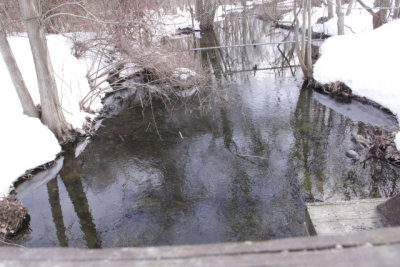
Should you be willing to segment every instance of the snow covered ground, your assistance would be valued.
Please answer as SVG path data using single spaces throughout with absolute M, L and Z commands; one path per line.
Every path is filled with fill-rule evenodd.
M 374 101 L 391 110 L 397 117 L 400 121 L 400 83 L 398 67 L 398 62 L 400 62 L 400 54 L 399 50 L 400 46 L 400 20 L 395 20 L 384 25 L 377 29 L 357 34 L 331 37 L 320 48 L 321 57 L 316 63 L 314 67 L 314 78 L 319 82 L 324 84 L 339 81 L 344 83 L 351 88 L 353 93 L 360 96 L 364 96 Z M 400 151 L 400 134 L 396 135 L 396 146 Z
M 24 174 L 26 170 L 31 169 L 55 159 L 56 154 L 60 152 L 61 148 L 52 132 L 37 119 L 23 115 L 21 106 L 7 69 L 1 56 L 0 59 L 0 79 L 2 83 L 0 111 L 0 123 L 3 129 L 0 131 L 1 163 L 0 196 L 7 194 L 13 181 L 20 176 Z M 80 110 L 79 102 L 90 90 L 86 76 L 87 72 L 86 65 L 76 59 L 71 52 L 71 45 L 68 39 L 58 35 L 49 35 L 48 40 L 49 51 L 56 77 L 59 94 L 66 119 L 75 128 L 81 128 L 87 116 L 94 116 Z M 18 64 L 35 104 L 40 103 L 40 99 L 34 65 L 30 50 L 28 37 L 23 36 L 9 37 L 9 41 Z M 96 109 L 102 107 L 99 98 L 91 108 Z

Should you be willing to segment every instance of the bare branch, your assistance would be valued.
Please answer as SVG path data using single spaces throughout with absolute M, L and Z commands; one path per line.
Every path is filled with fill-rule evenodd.
M 67 2 L 69 3 L 65 3 L 58 5 L 58 6 L 51 9 L 46 12 L 43 16 L 43 18 L 46 18 L 51 13 L 56 10 L 65 6 L 77 6 L 81 8 L 83 10 L 91 17 L 96 20 L 97 20 L 97 17 L 84 6 L 82 4 L 75 2 Z
M 91 18 L 83 16 L 70 13 L 58 13 L 51 15 L 47 17 L 42 21 L 44 21 L 51 20 L 49 19 L 60 16 L 68 16 L 82 19 L 94 22 L 101 24 L 121 24 L 121 22 L 119 21 L 103 21 L 99 19 L 95 18 Z
M 357 0 L 358 3 L 369 12 L 372 16 L 376 16 L 376 13 L 372 10 L 373 9 L 369 7 L 364 3 L 360 0 Z

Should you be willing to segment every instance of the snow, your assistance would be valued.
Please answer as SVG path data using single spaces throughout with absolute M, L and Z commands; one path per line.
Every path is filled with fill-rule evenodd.
M 400 121 L 400 80 L 398 77 L 398 62 L 400 62 L 400 53 L 397 52 L 400 45 L 400 37 L 397 32 L 400 32 L 400 20 L 395 20 L 384 25 L 374 30 L 357 34 L 330 37 L 320 48 L 321 57 L 316 63 L 314 67 L 314 78 L 319 82 L 325 84 L 339 81 L 344 83 L 351 88 L 353 93 L 357 95 L 366 97 L 376 102 L 392 111 Z M 398 133 L 396 137 L 396 145 L 398 150 L 400 150 L 400 134 Z
M 186 81 L 191 78 L 196 76 L 197 74 L 197 73 L 189 69 L 185 68 L 176 68 L 172 74 L 173 77 L 178 79 L 182 81 Z
M 2 95 L 0 107 L 0 122 L 3 130 L 0 132 L 1 162 L 2 177 L 0 181 L 0 196 L 6 195 L 11 190 L 10 186 L 15 179 L 24 174 L 26 170 L 31 169 L 55 159 L 61 148 L 53 133 L 36 118 L 31 118 L 23 115 L 22 108 L 7 69 L 2 58 L 0 56 L 0 78 L 2 82 Z M 59 35 L 49 35 L 47 38 L 50 55 L 55 73 L 58 90 L 65 117 L 76 129 L 82 128 L 86 116 L 94 116 L 80 110 L 80 102 L 90 90 L 86 75 L 88 71 L 84 64 L 76 59 L 71 53 L 70 43 L 68 39 Z M 17 62 L 35 104 L 41 103 L 37 82 L 37 78 L 27 36 L 14 36 L 8 38 Z M 100 99 L 98 99 L 91 108 L 97 109 L 101 107 Z
M 346 34 L 359 33 L 367 31 L 372 30 L 373 27 L 372 22 L 372 17 L 367 11 L 363 10 L 353 10 L 349 16 L 345 16 L 344 23 L 345 21 L 344 33 Z M 324 33 L 332 36 L 337 34 L 337 16 L 322 24 L 316 24 L 312 27 L 314 32 Z
M 76 44 L 88 44 L 87 46 L 83 45 L 83 49 L 78 48 L 79 52 L 78 61 L 81 67 L 86 70 L 85 79 L 91 79 L 90 80 L 90 85 L 99 95 L 87 103 L 85 107 L 90 107 L 91 110 L 96 111 L 102 108 L 101 98 L 106 94 L 104 93 L 111 91 L 112 89 L 107 81 L 107 77 L 106 73 L 110 72 L 113 67 L 114 66 L 109 64 L 111 58 L 107 52 L 113 49 L 103 38 L 106 39 L 110 36 L 100 36 L 93 32 L 75 32 L 73 33 L 66 33 L 62 35 L 68 39 L 64 39 L 69 45 L 71 49 L 75 51 Z M 116 57 L 118 55 L 113 53 L 112 57 Z M 89 82 L 85 80 L 85 83 Z
M 162 36 L 166 35 L 172 37 L 176 34 L 176 30 L 179 28 L 192 28 L 195 30 L 200 30 L 199 22 L 195 20 L 192 21 L 192 17 L 191 13 L 189 9 L 185 9 L 177 8 L 175 14 L 169 14 L 161 8 L 158 12 L 149 12 L 151 19 L 158 22 L 157 23 L 154 28 L 153 33 L 156 36 Z M 193 7 L 194 11 L 194 5 Z
M 315 25 L 318 19 L 322 17 L 327 16 L 327 11 L 321 8 L 315 7 L 313 7 L 311 11 L 312 16 L 311 17 L 311 24 L 314 25 Z M 291 26 L 294 20 L 294 16 L 293 11 L 291 11 L 284 14 L 282 19 L 281 19 L 280 23 L 284 25 Z M 303 18 L 303 14 L 301 11 L 298 15 L 298 20 L 300 29 L 302 26 Z M 306 24 L 307 22 L 307 17 L 306 19 Z

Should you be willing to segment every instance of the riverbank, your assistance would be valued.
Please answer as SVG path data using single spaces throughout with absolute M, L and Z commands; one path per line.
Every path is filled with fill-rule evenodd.
M 0 182 L 0 196 L 5 196 L 10 192 L 13 181 L 24 174 L 26 170 L 33 169 L 55 159 L 62 149 L 53 133 L 36 118 L 31 118 L 23 115 L 21 105 L 4 62 L 0 59 L 0 76 L 3 86 L 3 100 L 0 106 L 0 122 L 4 130 L 0 132 L 0 145 L 2 149 L 2 178 Z M 70 40 L 60 35 L 47 36 L 50 56 L 52 61 L 61 103 L 66 119 L 76 130 L 81 132 L 86 122 L 94 118 L 96 113 L 84 111 L 81 107 L 81 100 L 91 92 L 87 78 L 88 70 L 84 62 L 77 59 L 72 53 Z M 31 54 L 28 37 L 24 36 L 15 36 L 8 38 L 16 60 L 20 68 L 26 84 L 35 104 L 39 104 L 40 100 L 35 69 Z M 89 108 L 94 111 L 99 111 L 102 106 L 99 95 Z
M 400 122 L 400 107 L 398 103 L 400 97 L 400 81 L 397 76 L 397 63 L 400 59 L 400 56 L 397 50 L 400 45 L 400 38 L 397 33 L 400 31 L 400 20 L 396 20 L 386 24 L 375 30 L 357 34 L 341 36 L 337 36 L 330 38 L 321 46 L 320 51 L 321 55 L 314 67 L 314 77 L 316 81 L 324 86 L 332 89 L 329 93 L 337 93 L 345 96 L 353 95 L 361 99 L 364 98 L 371 100 L 392 112 Z M 398 151 L 400 147 L 400 134 L 397 133 L 394 141 Z

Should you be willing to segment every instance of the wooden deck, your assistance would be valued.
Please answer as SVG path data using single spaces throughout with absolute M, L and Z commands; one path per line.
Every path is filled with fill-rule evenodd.
M 341 234 L 376 229 L 390 226 L 384 217 L 378 212 L 377 207 L 380 204 L 384 203 L 387 199 L 380 198 L 382 199 L 371 199 L 350 201 L 334 202 L 331 203 L 327 202 L 315 203 L 307 204 L 307 211 L 309 217 L 307 221 L 308 227 L 310 234 L 323 235 Z
M 0 248 L 0 266 L 7 266 L 150 266 L 261 266 L 337 266 L 399 266 L 400 260 L 400 227 L 397 228 L 387 228 L 344 235 L 330 236 L 317 236 L 285 239 L 262 242 L 230 243 L 204 245 L 134 248 L 99 249 L 97 250 L 66 248 L 32 249 L 12 248 Z

